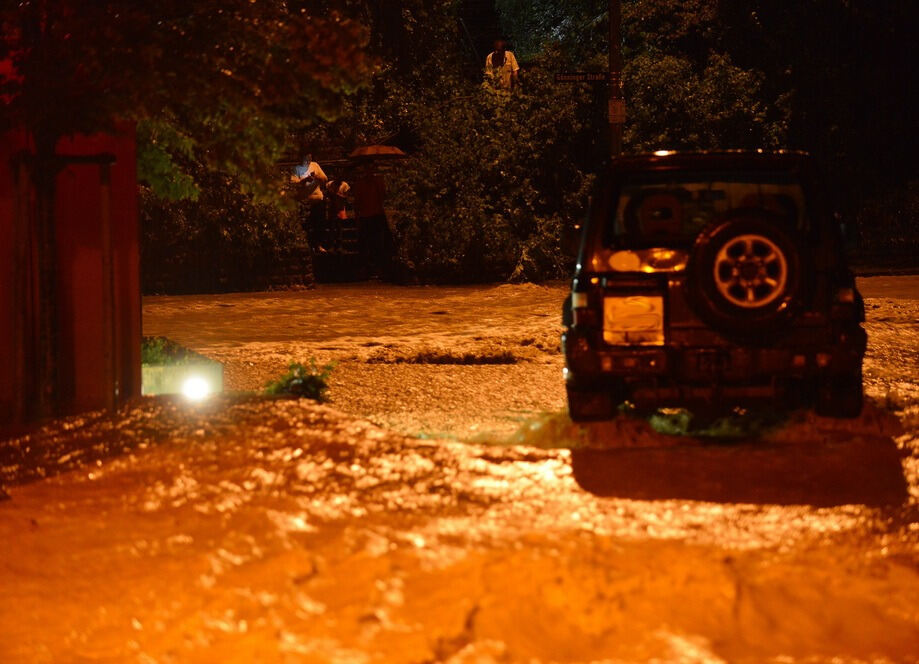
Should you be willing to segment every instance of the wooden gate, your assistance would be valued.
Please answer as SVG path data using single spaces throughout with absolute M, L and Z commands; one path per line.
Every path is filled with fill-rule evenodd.
M 77 136 L 60 142 L 57 147 L 60 169 L 56 177 L 55 224 L 56 302 L 53 333 L 58 359 L 55 374 L 57 412 L 64 414 L 115 406 L 140 394 L 141 303 L 139 277 L 139 246 L 135 146 L 133 125 L 121 124 L 114 135 Z M 25 132 L 15 131 L 0 136 L 0 431 L 15 429 L 38 416 L 36 405 L 41 390 L 38 352 L 40 347 L 38 240 L 36 196 L 30 169 L 36 168 L 32 143 Z

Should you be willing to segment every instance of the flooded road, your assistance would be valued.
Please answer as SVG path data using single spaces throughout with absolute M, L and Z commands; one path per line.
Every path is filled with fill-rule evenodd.
M 872 402 L 855 422 L 840 422 L 795 412 L 744 440 L 707 442 L 659 433 L 634 417 L 579 428 L 564 416 L 556 327 L 564 287 L 514 286 L 455 288 L 326 287 L 311 292 L 147 299 L 144 333 L 165 335 L 223 362 L 232 389 L 256 389 L 295 359 L 336 360 L 330 405 L 227 395 L 195 407 L 171 398 L 148 399 L 118 415 L 94 414 L 65 420 L 5 444 L 1 476 L 11 499 L 0 502 L 0 662 L 915 662 L 919 655 L 919 277 L 862 279 L 870 315 L 866 386 Z M 35 467 L 50 477 L 21 485 Z
M 378 284 L 324 285 L 313 291 L 225 295 L 199 298 L 155 297 L 145 298 L 144 334 L 166 336 L 224 363 L 228 389 L 255 391 L 283 372 L 291 361 L 336 362 L 329 394 L 333 407 L 409 435 L 468 438 L 479 432 L 509 434 L 535 414 L 564 408 L 564 387 L 560 379 L 563 361 L 559 352 L 560 318 L 565 286 L 507 285 L 484 287 L 394 287 Z

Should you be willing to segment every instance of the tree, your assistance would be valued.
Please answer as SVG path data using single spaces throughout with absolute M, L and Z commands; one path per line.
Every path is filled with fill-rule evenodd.
M 5 0 L 0 7 L 0 61 L 11 61 L 13 70 L 0 78 L 0 94 L 5 103 L 0 129 L 25 128 L 33 137 L 36 153 L 30 169 L 37 199 L 36 222 L 39 241 L 39 313 L 41 412 L 48 415 L 55 410 L 57 368 L 54 215 L 55 178 L 65 162 L 54 153 L 61 136 L 111 130 L 118 119 L 142 120 L 149 151 L 141 162 L 157 184 L 178 193 L 195 187 L 175 160 L 176 154 L 194 154 L 212 167 L 235 174 L 252 192 L 267 193 L 270 188 L 269 169 L 285 141 L 291 116 L 304 122 L 333 117 L 340 108 L 341 96 L 365 84 L 373 65 L 362 50 L 367 36 L 361 25 L 336 13 L 315 15 L 308 0 L 159 0 L 145 4 L 131 0 L 95 0 L 89 3 L 72 0 Z
M 371 47 L 382 63 L 370 86 L 347 100 L 344 113 L 338 122 L 319 125 L 308 132 L 307 141 L 352 146 L 357 143 L 395 141 L 412 152 L 414 157 L 398 164 L 387 179 L 403 265 L 423 281 L 453 282 L 514 279 L 536 279 L 562 275 L 565 260 L 558 248 L 560 228 L 583 212 L 598 152 L 594 129 L 606 112 L 590 86 L 583 86 L 572 100 L 572 88 L 552 83 L 552 57 L 543 57 L 530 71 L 526 89 L 508 100 L 483 88 L 481 64 L 471 73 L 453 0 L 346 0 L 334 6 L 368 23 L 374 36 Z
M 917 172 L 915 157 L 919 136 L 914 128 L 919 108 L 919 96 L 908 93 L 919 85 L 919 69 L 914 65 L 919 13 L 916 3 L 899 0 L 801 0 L 796 2 L 703 0 L 623 0 L 623 48 L 628 109 L 627 144 L 644 150 L 657 137 L 682 139 L 661 147 L 693 147 L 695 138 L 705 139 L 695 147 L 743 147 L 761 138 L 763 147 L 781 146 L 815 152 L 833 180 L 841 181 L 842 207 L 885 183 L 903 184 Z M 598 54 L 606 53 L 606 0 L 572 0 L 563 5 L 549 0 L 496 0 L 507 29 L 522 46 L 535 52 L 552 42 L 561 47 L 560 68 L 589 64 L 606 68 Z M 734 115 L 726 124 L 726 112 Z
M 217 169 L 240 174 L 255 189 L 266 182 L 260 169 L 272 162 L 285 138 L 292 117 L 303 123 L 333 117 L 340 108 L 342 96 L 365 84 L 373 64 L 362 51 L 367 37 L 362 25 L 334 14 L 313 15 L 306 2 L 227 0 L 188 3 L 182 0 L 161 0 L 155 3 L 139 3 L 128 0 L 99 0 L 87 4 L 70 0 L 28 0 L 0 14 L 4 29 L 0 58 L 10 58 L 20 76 L 3 80 L 1 89 L 9 98 L 3 123 L 28 128 L 36 138 L 39 154 L 52 150 L 46 144 L 60 136 L 108 130 L 116 117 L 151 121 L 152 144 L 184 145 L 180 151 L 195 150 Z M 160 131 L 167 125 L 173 135 Z
M 782 92 L 767 87 L 764 74 L 752 63 L 737 64 L 726 46 L 718 0 L 623 0 L 623 80 L 628 111 L 624 139 L 627 151 L 645 151 L 664 148 L 693 149 L 779 147 L 784 143 L 787 120 L 787 101 Z M 506 28 L 527 52 L 539 52 L 551 47 L 557 53 L 558 69 L 607 70 L 608 25 L 607 0 L 580 0 L 562 5 L 547 1 L 497 0 Z
M 630 58 L 624 69 L 625 93 L 630 111 L 624 138 L 629 149 L 636 152 L 648 152 L 659 149 L 686 149 L 691 150 L 728 148 L 737 149 L 780 148 L 786 143 L 787 105 L 781 98 L 770 104 L 763 98 L 764 78 L 760 72 L 744 69 L 734 64 L 729 55 L 712 53 L 703 66 L 698 66 L 686 56 L 641 54 Z
M 304 142 L 334 143 L 350 148 L 360 144 L 381 142 L 413 127 L 416 123 L 418 109 L 437 104 L 458 94 L 456 84 L 463 79 L 464 66 L 455 0 L 316 0 L 327 11 L 335 10 L 367 25 L 371 36 L 367 49 L 380 63 L 373 75 L 371 84 L 349 97 L 338 120 L 307 128 L 303 138 Z
M 576 0 L 572 2 L 561 3 L 544 0 L 496 0 L 496 4 L 504 29 L 511 38 L 513 45 L 521 59 L 527 60 L 542 53 L 547 44 L 556 44 L 565 55 L 573 60 L 587 61 L 599 52 L 606 52 L 608 29 L 608 0 Z
M 585 165 L 596 163 L 598 146 L 594 130 L 595 107 L 589 85 L 576 93 L 584 101 L 572 104 L 572 89 L 554 84 L 547 60 L 530 68 L 525 90 L 510 97 L 478 82 L 453 81 L 454 96 L 415 109 L 415 126 L 422 148 L 391 175 L 391 188 L 403 259 L 422 280 L 457 282 L 538 279 L 562 276 L 566 265 L 559 247 L 560 230 L 583 214 L 593 179 Z

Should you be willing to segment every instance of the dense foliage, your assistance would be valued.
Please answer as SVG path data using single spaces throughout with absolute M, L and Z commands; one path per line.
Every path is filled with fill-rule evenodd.
M 553 77 L 558 70 L 607 70 L 607 3 L 588 0 L 570 3 L 498 1 L 497 5 L 525 63 L 522 90 L 506 98 L 462 75 L 460 66 L 444 67 L 437 82 L 425 89 L 412 89 L 395 73 L 378 79 L 376 126 L 389 124 L 392 134 L 408 125 L 420 148 L 413 159 L 391 176 L 396 226 L 403 262 L 426 282 L 560 277 L 567 271 L 567 258 L 559 247 L 561 230 L 583 214 L 593 177 L 607 158 L 605 87 L 595 84 L 556 84 Z M 624 139 L 628 150 L 780 147 L 786 142 L 788 100 L 766 86 L 764 73 L 737 65 L 728 52 L 712 49 L 716 15 L 709 1 L 625 3 L 625 86 L 630 111 Z
M 916 4 L 894 0 L 806 0 L 781 4 L 765 0 L 735 3 L 718 0 L 623 0 L 623 77 L 627 103 L 626 150 L 756 147 L 804 149 L 816 155 L 823 166 L 835 206 L 850 221 L 871 219 L 875 244 L 887 237 L 891 248 L 904 247 L 918 237 L 903 221 L 906 207 L 895 214 L 889 205 L 882 211 L 876 200 L 901 200 L 906 194 L 906 182 L 917 174 L 915 117 L 919 116 L 919 97 L 908 92 L 919 85 L 914 53 L 919 17 Z M 571 0 L 563 5 L 549 0 L 496 0 L 506 29 L 527 55 L 557 49 L 559 69 L 606 69 L 607 33 L 606 0 Z
M 628 112 L 624 136 L 624 150 L 634 152 L 662 149 L 774 148 L 786 144 L 788 100 L 765 85 L 765 74 L 756 68 L 738 65 L 721 38 L 717 0 L 623 0 L 623 67 L 622 76 Z M 558 69 L 608 71 L 608 21 L 606 0 L 579 0 L 561 5 L 544 1 L 496 0 L 508 31 L 530 52 L 554 52 Z
M 241 193 L 272 194 L 283 179 L 272 166 L 281 153 L 302 145 L 337 145 L 343 153 L 360 144 L 395 141 L 414 155 L 388 172 L 389 202 L 404 272 L 427 282 L 539 278 L 563 275 L 566 260 L 559 248 L 560 229 L 583 213 L 590 184 L 607 156 L 603 85 L 553 83 L 556 70 L 607 70 L 607 0 L 496 0 L 495 7 L 523 65 L 523 90 L 506 99 L 481 86 L 481 62 L 472 67 L 457 16 L 465 4 L 460 0 L 235 0 L 141 4 L 123 0 L 105 0 L 76 7 L 72 0 L 31 0 L 1 12 L 4 28 L 0 57 L 9 57 L 26 78 L 3 77 L 0 91 L 13 99 L 5 119 L 57 134 L 102 128 L 114 117 L 139 118 L 140 171 L 150 188 L 144 191 L 145 284 L 163 283 L 167 267 L 190 288 L 264 288 L 266 266 L 303 260 L 307 244 L 291 213 L 259 204 Z M 911 52 L 916 24 L 910 4 L 891 0 L 806 0 L 790 3 L 701 0 L 623 0 L 623 79 L 628 108 L 624 140 L 626 150 L 792 147 L 814 151 L 826 166 L 836 209 L 881 233 L 855 233 L 867 244 L 890 234 L 896 247 L 910 247 L 916 236 L 906 182 L 915 176 L 917 97 L 906 93 L 917 81 Z M 235 283 L 228 270 L 251 279 L 249 284 Z M 199 197 L 198 203 L 162 201 Z
M 915 265 L 919 250 L 919 230 L 916 225 L 919 218 L 919 180 L 911 180 L 906 186 L 891 188 L 865 201 L 859 210 L 856 221 L 857 239 L 860 252 L 864 254 L 864 259 L 871 263 L 894 260 L 896 262 Z
M 6 2 L 0 12 L 0 60 L 9 59 L 15 70 L 0 78 L 0 90 L 6 97 L 5 125 L 29 127 L 41 149 L 52 149 L 58 136 L 107 130 L 116 118 L 141 120 L 141 174 L 155 190 L 172 196 L 194 194 L 195 182 L 179 157 L 194 155 L 214 169 L 233 174 L 248 187 L 265 194 L 274 184 L 267 171 L 282 149 L 293 121 L 303 124 L 333 117 L 340 109 L 341 97 L 365 83 L 373 63 L 365 54 L 366 33 L 361 25 L 335 13 L 317 13 L 309 0 L 161 0 L 141 4 L 132 0 L 97 0 L 77 3 L 72 0 L 28 0 L 17 3 Z
M 203 356 L 180 345 L 167 337 L 157 336 L 150 336 L 142 338 L 141 349 L 141 363 L 147 365 L 180 365 L 205 360 Z
M 376 79 L 374 87 L 354 100 L 349 128 L 373 127 L 380 133 L 414 138 L 415 156 L 390 175 L 391 204 L 402 263 L 422 281 L 538 279 L 565 275 L 569 260 L 560 249 L 561 230 L 583 214 L 592 180 L 606 158 L 605 88 L 594 84 L 555 84 L 553 74 L 563 70 L 606 70 L 607 25 L 605 0 L 558 3 L 500 0 L 496 3 L 525 65 L 522 89 L 509 97 L 494 93 L 466 75 L 459 47 L 421 87 L 417 70 L 401 67 L 399 59 Z M 664 148 L 779 147 L 786 141 L 788 100 L 767 86 L 763 72 L 737 65 L 728 52 L 712 48 L 716 15 L 709 1 L 625 3 L 625 85 L 630 111 L 625 135 L 626 149 L 641 151 Z M 453 18 L 444 2 L 439 15 L 428 15 L 448 33 Z
M 301 140 L 305 143 L 334 143 L 349 149 L 359 145 L 383 142 L 402 132 L 410 133 L 417 110 L 440 99 L 463 95 L 463 91 L 454 89 L 459 75 L 468 61 L 463 50 L 457 19 L 457 0 L 318 0 L 316 4 L 337 11 L 367 26 L 370 37 L 368 48 L 378 65 L 370 85 L 343 99 L 343 109 L 338 120 L 302 130 Z
M 403 258 L 426 281 L 463 281 L 536 279 L 563 274 L 566 265 L 558 244 L 562 227 L 584 213 L 592 178 L 585 168 L 597 150 L 592 124 L 591 92 L 583 89 L 587 103 L 571 104 L 570 89 L 560 89 L 551 82 L 549 70 L 534 67 L 528 79 L 528 94 L 510 97 L 477 84 L 456 85 L 468 94 L 416 110 L 415 127 L 422 146 L 418 153 L 391 177 L 396 226 Z
M 141 193 L 142 262 L 142 282 L 145 293 L 160 293 L 240 291 L 291 285 L 311 285 L 313 281 L 311 254 L 296 210 L 282 209 L 272 204 L 255 202 L 251 196 L 242 192 L 234 179 L 218 173 L 198 172 L 196 178 L 202 189 L 198 198 L 170 202 L 145 187 Z
M 424 281 L 474 281 L 542 278 L 564 274 L 565 258 L 559 250 L 560 229 L 584 212 L 593 172 L 603 153 L 603 144 L 597 140 L 596 126 L 603 123 L 603 100 L 591 86 L 559 86 L 553 83 L 554 63 L 548 53 L 531 65 L 524 94 L 502 95 L 482 84 L 482 63 L 474 62 L 470 76 L 469 58 L 456 16 L 457 3 L 447 0 L 425 3 L 424 34 L 413 21 L 416 2 L 404 0 L 404 25 L 376 43 L 385 64 L 370 87 L 348 100 L 346 115 L 337 123 L 323 125 L 306 136 L 316 142 L 337 141 L 348 145 L 391 140 L 412 152 L 413 157 L 387 170 L 390 210 L 404 273 Z

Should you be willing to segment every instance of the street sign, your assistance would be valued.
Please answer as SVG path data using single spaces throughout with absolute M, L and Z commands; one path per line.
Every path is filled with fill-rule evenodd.
M 555 74 L 555 83 L 597 82 L 607 82 L 609 79 L 609 72 L 561 72 Z
M 621 99 L 611 99 L 609 102 L 609 124 L 620 125 L 625 123 L 626 113 L 625 101 Z

